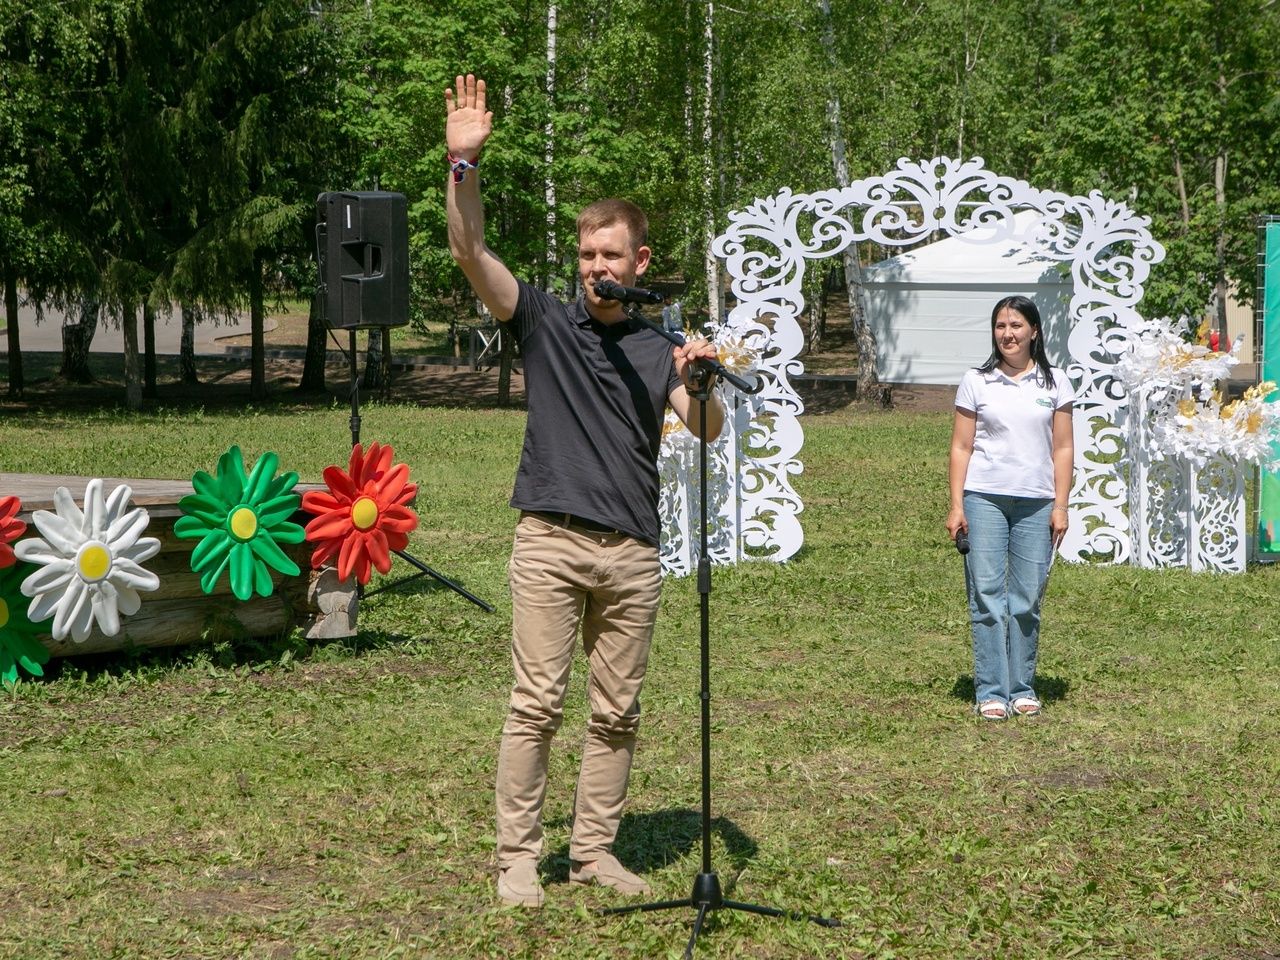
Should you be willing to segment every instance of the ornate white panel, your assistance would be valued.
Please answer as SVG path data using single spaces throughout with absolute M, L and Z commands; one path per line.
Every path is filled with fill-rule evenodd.
M 708 553 L 713 563 L 732 563 L 746 556 L 745 547 L 756 546 L 752 525 L 743 523 L 741 503 L 755 490 L 757 473 L 745 460 L 746 441 L 742 437 L 743 432 L 753 429 L 750 408 L 733 389 L 722 385 L 717 389 L 727 414 L 721 437 L 708 447 Z M 700 506 L 698 443 L 669 411 L 660 452 L 661 485 L 660 489 L 661 561 L 665 572 L 683 576 L 695 570 L 698 555 Z
M 1073 281 L 1068 373 L 1077 389 L 1075 421 L 1076 469 L 1071 501 L 1072 524 L 1060 550 L 1069 560 L 1127 561 L 1130 541 L 1124 472 L 1126 397 L 1110 370 L 1143 322 L 1135 310 L 1151 267 L 1165 255 L 1148 230 L 1150 221 L 1095 191 L 1084 197 L 1042 190 L 988 171 L 980 158 L 915 161 L 903 158 L 890 173 L 814 194 L 794 194 L 788 189 L 729 214 L 729 228 L 713 242 L 713 253 L 725 263 L 737 303 L 715 336 L 740 338 L 756 355 L 756 373 L 764 378 L 764 390 L 742 401 L 750 408 L 749 422 L 712 446 L 713 459 L 724 467 L 721 484 L 712 488 L 714 522 L 737 525 L 730 533 L 718 532 L 712 560 L 730 561 L 753 555 L 782 562 L 802 546 L 801 502 L 790 481 L 801 469 L 803 403 L 789 381 L 804 368 L 797 358 L 804 340 L 797 318 L 804 308 L 802 283 L 807 261 L 839 256 L 854 241 L 904 247 L 927 239 L 935 233 L 962 234 L 984 226 L 991 243 L 1006 239 L 1014 232 L 1014 213 L 1027 209 L 1038 211 L 1043 221 L 1032 241 L 1047 256 L 1065 262 Z M 664 498 L 664 562 L 669 569 L 690 569 L 688 494 L 667 491 Z M 674 452 L 664 458 L 663 473 L 686 489 L 697 482 L 696 461 Z M 732 457 L 723 452 L 728 443 L 736 447 Z
M 1201 469 L 1187 463 L 1187 489 L 1193 492 L 1188 536 L 1191 547 L 1191 567 L 1192 571 L 1244 572 L 1246 565 L 1245 471 L 1243 465 L 1227 456 L 1212 457 Z
M 1189 563 L 1187 518 L 1190 501 L 1186 474 L 1182 464 L 1174 459 L 1162 456 L 1156 445 L 1151 427 L 1157 418 L 1168 414 L 1180 397 L 1164 386 L 1149 390 L 1135 390 L 1131 395 L 1127 462 L 1130 470 L 1129 505 L 1131 524 L 1132 562 L 1141 567 L 1184 566 Z
M 1131 350 L 1116 366 L 1116 375 L 1129 391 L 1128 460 L 1132 472 L 1129 502 L 1134 563 L 1144 567 L 1182 566 L 1197 571 L 1242 572 L 1246 564 L 1245 470 L 1274 461 L 1275 443 L 1280 437 L 1280 409 L 1266 402 L 1275 385 L 1266 383 L 1249 388 L 1239 399 L 1228 401 L 1219 388 L 1237 362 L 1238 341 L 1229 352 L 1214 352 L 1191 336 L 1187 321 L 1151 320 L 1135 339 Z
M 1132 498 L 1134 563 L 1145 568 L 1188 567 L 1194 571 L 1242 573 L 1246 566 L 1245 470 L 1239 462 L 1226 457 L 1211 457 L 1202 468 L 1177 455 L 1156 456 L 1140 455 L 1142 487 L 1135 483 Z

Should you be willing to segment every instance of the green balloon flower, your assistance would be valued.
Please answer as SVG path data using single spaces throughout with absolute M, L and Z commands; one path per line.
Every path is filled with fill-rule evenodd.
M 31 676 L 43 676 L 42 665 L 50 660 L 50 653 L 36 637 L 40 633 L 48 633 L 49 619 L 33 623 L 28 617 L 30 599 L 21 592 L 21 581 L 36 568 L 27 564 L 19 564 L 0 571 L 0 682 L 11 688 L 19 679 L 19 666 Z
M 296 472 L 274 476 L 280 460 L 274 452 L 264 453 L 247 475 L 239 446 L 233 446 L 217 461 L 216 478 L 200 470 L 192 478 L 194 493 L 183 498 L 178 505 L 185 515 L 177 520 L 173 529 L 178 538 L 201 538 L 191 554 L 191 569 L 200 575 L 201 588 L 210 594 L 224 570 L 228 571 L 233 594 L 242 601 L 250 599 L 254 591 L 266 598 L 273 590 L 269 567 L 283 574 L 298 576 L 301 568 L 281 550 L 280 543 L 297 544 L 305 538 L 303 527 L 288 520 L 300 507 L 300 496 L 290 492 L 299 479 Z

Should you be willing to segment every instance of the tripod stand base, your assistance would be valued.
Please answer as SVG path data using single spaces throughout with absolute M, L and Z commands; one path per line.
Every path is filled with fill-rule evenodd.
M 463 587 L 433 569 L 406 551 L 392 551 L 418 570 L 418 573 L 404 577 L 371 590 L 361 593 L 361 598 L 367 598 L 389 589 L 411 582 L 425 576 L 429 576 L 488 612 L 494 612 L 494 606 L 479 598 Z
M 709 601 L 711 578 L 707 533 L 708 524 L 707 443 L 700 445 L 699 465 L 700 521 L 701 528 L 698 567 L 698 592 L 700 596 L 700 666 L 702 802 L 701 807 L 702 856 L 701 870 L 696 877 L 689 900 L 673 900 L 599 910 L 604 915 L 654 911 L 690 905 L 697 912 L 684 956 L 686 960 L 691 960 L 696 942 L 708 914 L 714 910 L 729 909 L 769 916 L 807 921 L 826 927 L 841 926 L 838 920 L 724 899 L 718 875 L 711 870 L 711 763 L 710 746 L 711 724 L 710 702 Z M 710 397 L 711 378 L 705 366 L 698 362 L 703 374 L 697 386 L 689 391 L 690 398 L 699 400 L 699 437 L 707 436 L 707 408 Z M 666 336 L 661 328 L 646 320 L 646 324 Z M 730 382 L 738 382 L 725 373 Z
M 714 910 L 728 909 L 760 915 L 812 922 L 821 926 L 831 928 L 840 926 L 840 920 L 732 900 L 724 898 L 718 875 L 713 872 L 703 872 L 696 875 L 690 898 L 653 902 L 597 910 L 600 915 L 619 915 L 636 912 L 651 912 L 688 906 L 697 910 L 692 932 L 684 955 L 687 960 L 692 957 L 693 951 L 707 915 Z
M 370 597 L 382 591 L 419 578 L 423 576 L 430 576 L 442 584 L 488 612 L 494 612 L 494 607 L 405 551 L 397 550 L 395 553 L 415 568 L 418 573 L 366 592 L 359 588 L 359 596 L 363 598 Z M 360 446 L 361 418 L 359 412 L 359 382 L 356 357 L 356 331 L 353 327 L 349 331 L 349 346 L 348 355 L 350 382 L 351 417 L 349 421 L 353 446 Z

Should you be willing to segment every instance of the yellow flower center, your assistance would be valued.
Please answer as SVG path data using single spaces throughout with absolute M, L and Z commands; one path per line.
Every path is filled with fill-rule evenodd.
M 76 563 L 78 572 L 83 580 L 92 583 L 100 581 L 106 577 L 111 567 L 111 556 L 108 550 L 101 544 L 93 540 L 83 545 L 78 553 Z
M 229 527 L 232 534 L 240 541 L 247 541 L 254 536 L 258 528 L 258 519 L 255 512 L 247 506 L 242 506 L 233 511 L 229 519 Z
M 0 629 L 6 626 L 9 620 L 9 609 L 5 600 L 0 597 Z
M 352 521 L 355 527 L 360 530 L 367 530 L 375 525 L 379 516 L 377 504 L 371 497 L 361 497 L 353 504 L 351 512 Z

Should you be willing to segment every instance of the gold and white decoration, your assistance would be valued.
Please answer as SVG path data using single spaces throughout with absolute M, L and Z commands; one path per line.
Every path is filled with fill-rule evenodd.
M 1128 392 L 1130 404 L 1128 459 L 1132 473 L 1130 492 L 1134 563 L 1144 567 L 1183 566 L 1199 571 L 1242 572 L 1247 560 L 1245 473 L 1250 466 L 1275 469 L 1276 444 L 1280 439 L 1280 406 L 1266 402 L 1277 386 L 1267 381 L 1247 389 L 1239 400 L 1227 401 L 1222 384 L 1238 361 L 1239 338 L 1228 352 L 1213 351 L 1197 342 L 1187 322 L 1152 321 L 1116 366 L 1117 376 Z
M 1059 551 L 1066 559 L 1124 563 L 1130 559 L 1131 543 L 1126 476 L 1116 465 L 1125 458 L 1127 397 L 1114 376 L 1114 366 L 1145 323 L 1136 310 L 1151 267 L 1165 258 L 1164 248 L 1150 235 L 1150 220 L 1095 191 L 1084 197 L 1048 191 L 988 171 L 980 158 L 958 160 L 943 157 L 926 160 L 900 159 L 894 171 L 821 192 L 795 195 L 788 189 L 729 214 L 729 228 L 714 241 L 712 250 L 725 264 L 737 302 L 724 323 L 723 335 L 736 337 L 757 356 L 755 374 L 766 381 L 760 394 L 738 399 L 743 417 L 711 450 L 724 479 L 713 488 L 712 527 L 720 538 L 713 559 L 758 556 L 781 562 L 802 547 L 801 502 L 790 481 L 801 470 L 803 403 L 789 379 L 802 372 L 803 337 L 797 318 L 805 308 L 802 281 L 809 262 L 838 256 L 855 241 L 891 246 L 915 245 L 938 234 L 960 235 L 980 230 L 988 243 L 1004 242 L 1016 233 L 1015 214 L 1026 209 L 1039 213 L 1039 224 L 1029 238 L 1040 254 L 1063 263 L 1072 280 L 1068 374 L 1077 390 L 1074 419 L 1076 464 L 1069 531 Z M 677 472 L 686 489 L 697 474 L 682 465 Z M 664 556 L 677 553 L 688 544 L 664 545 Z M 664 512 L 680 499 L 680 494 L 664 500 Z
M 53 616 L 51 632 L 55 639 L 73 638 L 77 643 L 87 640 L 95 623 L 104 636 L 119 634 L 122 616 L 136 614 L 141 604 L 140 591 L 155 591 L 160 584 L 157 576 L 140 565 L 160 551 L 161 543 L 157 538 L 141 536 L 150 521 L 147 511 L 139 507 L 129 509 L 132 488 L 122 483 L 104 498 L 102 479 L 94 478 L 87 482 L 82 512 L 66 487 L 58 487 L 54 494 L 55 512 L 36 510 L 31 520 L 41 535 L 18 542 L 14 551 L 20 559 L 39 566 L 20 584 L 23 595 L 33 598 L 28 617 L 37 622 Z

